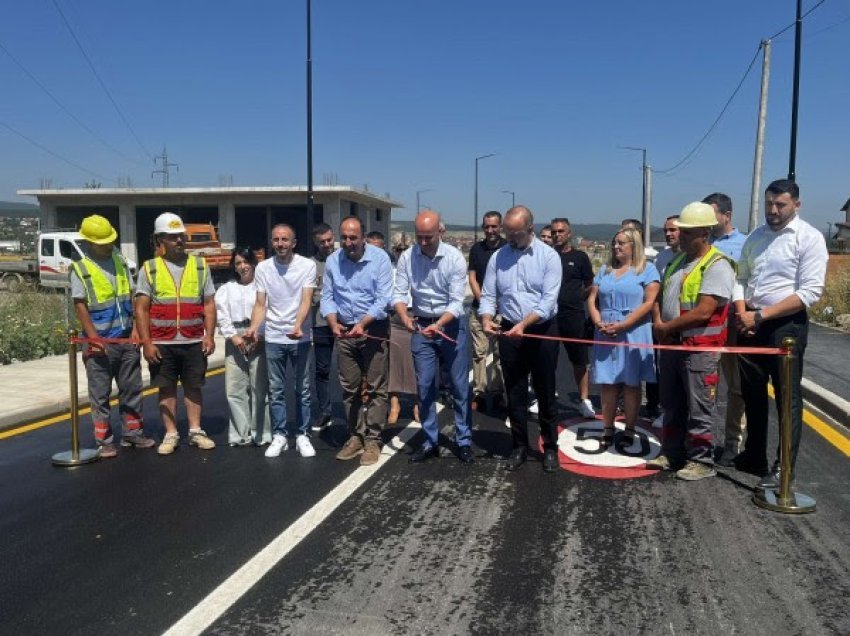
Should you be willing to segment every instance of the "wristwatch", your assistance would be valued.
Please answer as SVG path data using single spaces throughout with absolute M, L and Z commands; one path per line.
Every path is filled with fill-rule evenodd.
M 754 323 L 755 327 L 759 327 L 762 322 L 763 322 L 763 318 L 760 310 L 756 310 L 754 314 Z

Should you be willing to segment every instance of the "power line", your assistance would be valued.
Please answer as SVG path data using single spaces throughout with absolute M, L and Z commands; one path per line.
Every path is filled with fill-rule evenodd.
M 133 137 L 144 152 L 147 157 L 153 160 L 153 157 L 144 145 L 132 127 L 105 84 L 79 40 L 69 22 L 56 1 L 57 0 L 51 0 L 62 20 L 98 82 L 121 119 Z
M 850 16 L 848 16 L 834 23 L 811 33 L 808 37 L 813 37 L 821 34 L 839 26 L 848 22 L 850 22 Z
M 778 37 L 786 32 L 792 28 L 796 25 L 796 20 L 791 23 L 767 39 L 772 40 Z M 803 14 L 801 16 L 801 20 L 807 16 L 823 4 L 827 0 L 820 0 L 820 1 Z
M 693 148 L 681 159 L 672 167 L 665 170 L 654 170 L 654 172 L 661 174 L 666 174 L 672 172 L 681 166 L 695 154 L 716 128 L 725 113 L 740 90 L 755 64 L 762 47 L 760 44 L 741 79 L 729 98 L 714 121 L 706 132 Z
M 104 181 L 114 181 L 79 164 L 55 152 L 24 134 L 1 120 L 0 125 L 19 137 L 48 154 L 79 170 Z
M 115 147 L 104 139 L 83 122 L 73 113 L 37 78 L 0 42 L 0 49 L 18 66 L 20 70 L 36 84 L 56 105 L 61 110 L 84 130 L 96 140 L 126 161 L 141 165 L 141 163 L 134 159 L 129 157 Z

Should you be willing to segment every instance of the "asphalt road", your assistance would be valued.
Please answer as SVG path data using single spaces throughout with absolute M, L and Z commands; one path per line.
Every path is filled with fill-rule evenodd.
M 498 456 L 507 451 L 509 440 L 503 419 L 476 415 L 475 442 L 491 455 L 467 467 L 448 457 L 411 467 L 402 452 L 392 457 L 307 535 L 228 608 L 215 606 L 209 633 L 467 634 L 472 633 L 616 634 L 645 633 L 850 634 L 850 475 L 848 458 L 808 428 L 805 432 L 798 467 L 799 489 L 818 498 L 817 513 L 796 518 L 763 511 L 749 502 L 754 477 L 736 472 L 695 483 L 683 483 L 664 473 L 632 479 L 599 479 L 564 470 L 545 475 L 536 461 L 516 473 L 506 473 Z M 209 453 L 185 446 L 170 458 L 139 450 L 72 470 L 53 468 L 48 459 L 53 452 L 67 449 L 68 427 L 61 424 L 0 441 L 0 634 L 151 634 L 164 632 L 330 492 L 358 475 L 358 465 L 334 460 L 335 448 L 346 439 L 342 425 L 331 427 L 316 441 L 317 457 L 306 461 L 292 451 L 275 460 L 264 458 L 260 448 L 227 448 L 223 375 L 211 377 L 205 390 L 205 428 L 221 445 Z M 154 399 L 145 400 L 146 427 L 158 430 Z M 92 441 L 86 422 L 83 443 Z M 386 431 L 388 440 L 402 427 Z

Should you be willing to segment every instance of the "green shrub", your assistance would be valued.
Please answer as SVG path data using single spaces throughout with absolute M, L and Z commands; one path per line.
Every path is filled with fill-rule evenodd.
M 850 314 L 850 271 L 843 271 L 827 277 L 824 293 L 820 301 L 811 308 L 811 314 L 814 318 L 825 322 L 834 323 L 839 315 Z
M 34 292 L 23 292 L 10 297 L 0 307 L 0 364 L 9 364 L 14 362 L 32 360 L 51 355 L 67 352 L 67 329 L 65 321 L 64 296 Z

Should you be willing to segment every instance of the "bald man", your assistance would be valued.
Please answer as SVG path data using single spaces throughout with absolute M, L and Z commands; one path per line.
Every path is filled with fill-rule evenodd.
M 439 214 L 427 209 L 416 216 L 415 223 L 415 245 L 402 253 L 398 260 L 393 298 L 396 311 L 403 325 L 412 333 L 411 346 L 417 379 L 417 387 L 422 425 L 426 441 L 408 458 L 411 463 L 423 462 L 437 454 L 439 430 L 435 405 L 440 365 L 448 371 L 450 389 L 452 393 L 458 457 L 462 463 L 470 464 L 474 462 L 471 444 L 469 397 L 469 365 L 468 332 L 463 309 L 467 267 L 465 259 L 458 249 L 441 241 L 441 223 Z M 412 317 L 408 311 L 408 293 L 411 299 Z
M 491 337 L 498 337 L 514 449 L 505 468 L 512 471 L 521 468 L 527 458 L 529 444 L 527 427 L 529 402 L 528 389 L 529 374 L 539 402 L 540 432 L 544 447 L 543 470 L 553 473 L 558 467 L 556 422 L 555 375 L 558 342 L 524 337 L 524 334 L 558 336 L 555 318 L 562 275 L 561 257 L 551 248 L 535 237 L 533 231 L 533 215 L 526 206 L 514 206 L 506 215 L 503 224 L 508 244 L 498 250 L 488 262 L 479 309 L 484 331 Z M 492 321 L 497 312 L 502 316 L 501 328 Z
M 386 309 L 392 295 L 392 267 L 386 251 L 366 243 L 364 223 L 357 217 L 349 217 L 340 224 L 340 248 L 326 259 L 320 310 L 337 341 L 338 357 L 338 370 L 348 422 L 349 438 L 336 457 L 340 460 L 350 460 L 360 456 L 360 465 L 376 464 L 380 456 L 380 432 L 387 419 L 388 395 L 387 391 L 389 322 Z M 360 391 L 364 377 L 366 386 L 365 395 Z

